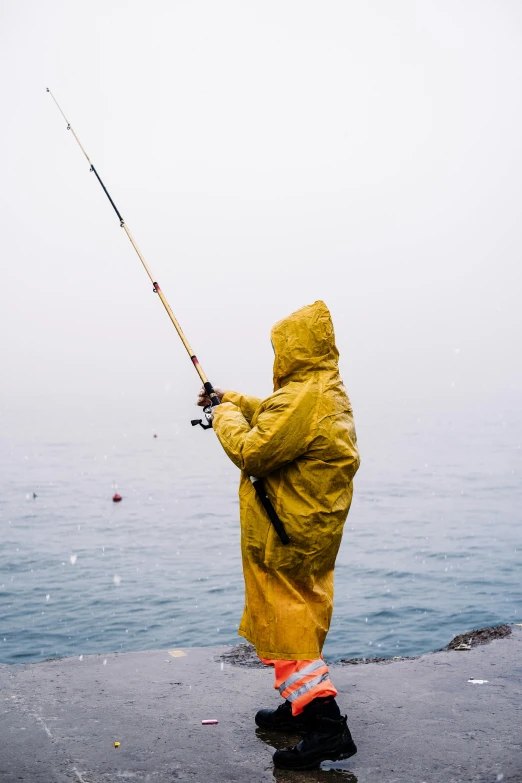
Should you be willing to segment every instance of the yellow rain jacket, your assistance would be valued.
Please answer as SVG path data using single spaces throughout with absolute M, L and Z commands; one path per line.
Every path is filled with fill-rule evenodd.
M 271 335 L 275 353 L 274 370 L 274 393 L 264 400 L 230 391 L 223 396 L 223 404 L 214 409 L 214 430 L 228 456 L 242 472 L 239 491 L 242 557 L 245 582 L 245 606 L 238 633 L 254 645 L 260 657 L 269 659 L 312 660 L 319 658 L 329 627 L 333 608 L 334 566 L 352 496 L 352 480 L 360 464 L 351 405 L 338 372 L 338 356 L 331 317 L 325 304 L 319 301 L 294 313 L 274 326 Z M 269 520 L 248 476 L 264 477 L 265 488 L 290 538 L 290 544 L 283 545 Z

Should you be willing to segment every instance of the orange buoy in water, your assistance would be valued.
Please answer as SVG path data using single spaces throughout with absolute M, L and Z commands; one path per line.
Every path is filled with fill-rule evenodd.
M 112 499 L 114 503 L 115 502 L 119 502 L 122 500 L 122 496 L 120 494 L 116 493 L 115 493 Z

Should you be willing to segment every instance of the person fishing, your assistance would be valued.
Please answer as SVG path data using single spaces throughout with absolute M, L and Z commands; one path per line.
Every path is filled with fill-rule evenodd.
M 333 611 L 334 567 L 352 497 L 354 477 L 360 463 L 351 405 L 340 376 L 332 320 L 325 302 L 316 301 L 277 323 L 270 332 L 274 351 L 274 393 L 265 400 L 228 390 L 213 389 L 221 403 L 212 408 L 214 430 L 229 459 L 242 471 L 239 489 L 242 557 L 245 586 L 245 605 L 238 633 L 253 644 L 261 661 L 275 669 L 275 687 L 285 701 L 275 709 L 260 709 L 255 716 L 256 725 L 266 730 L 304 732 L 304 738 L 294 747 L 276 751 L 273 758 L 275 766 L 288 769 L 311 769 L 324 760 L 337 760 L 355 755 L 357 748 L 335 698 L 337 693 L 321 654 Z M 254 478 L 263 478 L 264 488 L 291 541 L 285 546 L 273 527 L 252 485 Z M 196 401 L 201 407 L 213 404 L 204 388 Z
M 296 730 L 306 732 L 303 740 L 294 747 L 274 753 L 274 763 L 281 768 L 298 769 L 314 768 L 321 760 L 348 758 L 358 751 L 335 700 L 336 692 L 321 654 L 333 610 L 333 571 L 353 493 L 352 480 L 360 464 L 351 406 L 338 372 L 338 356 L 331 317 L 325 304 L 319 301 L 300 310 L 273 326 L 274 368 L 274 394 L 265 400 L 213 388 L 160 287 L 121 214 L 81 142 L 50 89 L 46 88 L 86 159 L 134 249 L 204 386 L 197 403 L 203 406 L 207 424 L 200 419 L 190 422 L 209 430 L 212 425 L 229 458 L 242 470 L 239 494 L 243 567 L 245 580 L 245 608 L 238 632 L 254 645 L 261 660 L 275 668 L 275 686 L 286 701 L 276 709 L 260 709 L 254 717 L 258 726 L 271 730 Z

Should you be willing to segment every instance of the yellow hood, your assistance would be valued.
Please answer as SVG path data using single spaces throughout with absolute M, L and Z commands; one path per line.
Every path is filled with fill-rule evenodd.
M 273 376 L 274 376 L 274 390 L 277 390 L 289 382 L 302 380 L 308 372 L 322 370 L 337 370 L 339 353 L 336 347 L 333 325 L 329 310 L 323 301 L 319 301 L 304 307 L 274 325 L 271 332 L 271 337 L 275 353 Z

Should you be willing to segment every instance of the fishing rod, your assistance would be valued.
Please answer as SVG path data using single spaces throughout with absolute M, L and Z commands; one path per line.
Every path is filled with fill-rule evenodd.
M 90 171 L 94 173 L 117 216 L 143 266 L 153 285 L 153 292 L 158 295 L 188 354 L 202 382 L 210 404 L 202 408 L 207 422 L 205 423 L 200 419 L 191 420 L 192 427 L 199 425 L 206 430 L 212 428 L 212 422 L 213 418 L 212 409 L 220 404 L 220 400 L 184 334 L 158 283 L 155 279 L 121 214 L 115 204 L 96 169 L 87 154 L 78 137 L 50 89 L 46 88 L 67 124 L 67 130 L 70 130 L 84 155 L 90 167 Z M 250 479 L 262 504 L 282 543 L 287 545 L 290 540 L 265 490 L 262 479 L 251 476 Z

